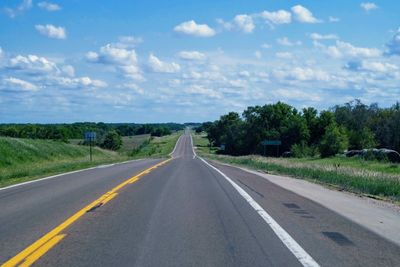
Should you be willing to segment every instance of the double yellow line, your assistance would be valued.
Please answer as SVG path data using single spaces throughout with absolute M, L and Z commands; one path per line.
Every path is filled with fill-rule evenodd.
M 163 165 L 172 160 L 172 158 L 161 162 L 145 170 L 123 182 L 115 187 L 111 190 L 106 193 L 96 200 L 77 212 L 62 223 L 46 234 L 15 256 L 3 264 L 1 267 L 26 266 L 30 266 L 48 251 L 63 239 L 67 235 L 61 232 L 71 225 L 81 217 L 91 210 L 97 207 L 104 205 L 118 195 L 117 191 L 129 184 L 131 184 L 139 180 L 141 176 L 142 176 Z

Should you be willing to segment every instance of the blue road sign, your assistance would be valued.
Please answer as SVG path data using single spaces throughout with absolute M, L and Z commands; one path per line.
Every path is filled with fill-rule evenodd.
M 85 132 L 85 140 L 88 141 L 94 141 L 96 138 L 96 132 Z

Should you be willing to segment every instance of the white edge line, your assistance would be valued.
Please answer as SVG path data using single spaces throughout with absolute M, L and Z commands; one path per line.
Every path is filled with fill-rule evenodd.
M 89 170 L 97 169 L 102 168 L 112 167 L 112 166 L 124 164 L 132 162 L 144 160 L 145 159 L 134 159 L 136 160 L 131 160 L 117 163 L 101 165 L 84 169 L 77 170 L 69 172 L 57 174 L 57 175 L 50 176 L 33 180 L 20 183 L 12 185 L 5 187 L 0 188 L 0 192 L 1 191 L 29 184 L 42 181 L 44 180 L 53 179 L 62 176 L 77 173 Z
M 249 194 L 238 185 L 230 178 L 221 171 L 215 167 L 210 164 L 202 158 L 198 157 L 200 159 L 208 166 L 216 171 L 226 179 L 238 192 L 255 210 L 271 228 L 278 237 L 291 252 L 299 261 L 303 266 L 312 267 L 316 267 L 320 266 L 290 235 L 261 207 Z
M 177 141 L 176 142 L 176 143 L 172 152 L 171 152 L 167 155 L 171 156 L 175 151 L 179 142 L 179 141 L 183 135 L 180 135 Z
M 193 154 L 193 159 L 195 159 L 197 155 L 194 149 L 193 141 L 192 134 L 190 134 L 191 141 L 191 145 Z

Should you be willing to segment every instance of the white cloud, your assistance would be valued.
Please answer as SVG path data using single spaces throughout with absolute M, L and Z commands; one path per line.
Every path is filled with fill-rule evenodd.
M 59 71 L 55 63 L 48 60 L 48 59 L 34 55 L 30 55 L 26 56 L 18 55 L 18 56 L 11 58 L 8 63 L 7 68 L 22 71 L 30 74 L 45 73 L 55 73 L 59 72 Z
M 66 33 L 65 28 L 61 27 L 57 27 L 53 25 L 49 24 L 45 25 L 35 25 L 35 29 L 41 34 L 50 38 L 59 39 L 66 39 Z
M 57 11 L 61 10 L 61 7 L 57 4 L 55 4 L 50 2 L 42 1 L 44 2 L 40 2 L 37 4 L 39 8 L 46 10 L 50 12 Z
M 291 69 L 277 70 L 273 71 L 273 76 L 279 80 L 281 80 L 288 79 L 286 80 L 307 81 L 329 81 L 330 79 L 330 75 L 324 71 L 312 69 L 310 68 L 295 67 Z
M 357 47 L 349 43 L 341 41 L 337 40 L 339 41 L 336 41 L 336 46 L 332 46 L 328 47 L 327 51 L 328 55 L 329 55 L 334 58 L 346 57 L 359 58 L 365 58 L 378 57 L 382 55 L 382 53 L 379 49 L 373 48 L 371 48 Z
M 120 42 L 115 44 L 108 44 L 100 48 L 99 53 L 91 51 L 86 53 L 86 57 L 87 61 L 94 63 L 98 63 L 115 67 L 115 69 L 121 72 L 126 77 L 140 81 L 144 80 L 143 76 L 138 63 L 137 55 L 134 49 L 125 48 L 124 49 Z
M 262 53 L 260 51 L 256 51 L 255 50 L 254 55 L 257 59 L 261 59 L 262 57 Z
M 337 35 L 331 34 L 322 35 L 317 33 L 312 33 L 309 35 L 311 39 L 315 41 L 318 40 L 332 40 L 339 39 Z
M 4 85 L 12 88 L 5 88 L 8 89 L 18 89 L 24 91 L 37 91 L 38 89 L 39 88 L 35 85 L 31 83 L 24 80 L 19 79 L 14 77 L 8 77 L 10 78 L 6 78 L 2 81 L 4 81 Z
M 310 101 L 318 102 L 322 100 L 321 96 L 317 94 L 303 91 L 304 90 L 292 89 L 278 89 L 273 91 L 273 94 L 280 99 L 284 98 L 284 99 L 300 101 Z
M 241 15 L 236 15 L 233 21 L 235 23 L 239 30 L 243 31 L 245 33 L 252 33 L 255 27 L 252 17 L 248 15 L 244 14 L 239 14 Z
M 280 10 L 273 12 L 268 11 L 264 11 L 259 15 L 264 19 L 265 19 L 267 23 L 274 24 L 287 24 L 291 23 L 292 19 L 292 17 L 291 13 L 285 10 Z
M 296 5 L 291 8 L 292 11 L 296 20 L 302 23 L 317 23 L 322 22 L 322 21 L 314 17 L 311 11 L 310 11 L 306 8 L 300 5 Z
M 48 81 L 52 82 L 58 86 L 60 86 L 64 88 L 73 88 L 71 89 L 80 88 L 99 88 L 106 87 L 107 83 L 103 81 L 94 79 L 90 79 L 92 78 L 85 76 L 83 77 L 74 78 L 62 77 L 50 77 Z
M 188 60 L 204 60 L 206 57 L 206 55 L 200 52 L 196 51 L 182 51 L 178 54 L 181 59 Z
M 329 16 L 329 22 L 334 22 L 332 23 L 336 22 L 339 22 L 340 20 L 340 18 L 331 16 Z
M 32 5 L 32 0 L 23 0 L 20 5 L 13 9 L 14 8 L 8 8 L 8 7 L 4 9 L 7 15 L 11 18 L 17 17 L 16 16 L 21 14 L 30 9 L 31 9 Z
M 282 37 L 284 38 L 279 38 L 277 39 L 277 43 L 284 46 L 294 46 L 298 45 L 297 46 L 302 44 L 302 42 L 301 41 L 297 41 L 293 42 L 288 39 L 287 37 Z
M 387 48 L 386 55 L 387 55 L 391 56 L 396 55 L 400 56 L 400 27 L 395 34 L 389 42 L 389 43 L 386 44 Z
M 378 7 L 375 3 L 369 2 L 363 2 L 365 3 L 361 3 L 360 6 L 361 8 L 367 12 L 368 12 L 372 10 L 378 9 Z
M 150 68 L 153 72 L 164 73 L 175 73 L 180 71 L 180 65 L 174 62 L 170 63 L 161 61 L 161 60 L 152 54 L 150 54 L 148 60 L 148 64 Z
M 216 32 L 206 24 L 197 24 L 194 20 L 190 20 L 182 23 L 174 27 L 174 31 L 180 33 L 188 35 L 190 35 L 198 37 L 210 37 L 215 36 Z
M 383 62 L 367 61 L 351 61 L 346 64 L 345 68 L 349 70 L 356 71 L 366 71 L 384 73 L 391 73 L 399 69 L 396 65 L 388 63 Z
M 292 53 L 288 52 L 278 52 L 275 54 L 277 58 L 286 59 L 291 59 L 293 57 Z

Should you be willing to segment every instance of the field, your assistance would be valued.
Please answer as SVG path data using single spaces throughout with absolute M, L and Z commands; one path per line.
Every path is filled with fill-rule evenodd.
M 123 138 L 124 144 L 120 151 L 116 152 L 102 149 L 97 147 L 93 147 L 93 161 L 89 162 L 89 148 L 85 146 L 64 143 L 59 141 L 31 139 L 0 137 L 0 187 L 42 177 L 103 164 L 110 163 L 119 162 L 133 159 L 149 157 L 166 157 L 172 151 L 179 136 L 180 132 L 174 134 L 161 137 L 150 138 L 149 134 Z
M 344 190 L 377 198 L 381 198 L 398 202 L 400 201 L 400 165 L 385 162 L 369 161 L 357 158 L 347 158 L 339 156 L 325 159 L 315 158 L 304 158 L 300 159 L 294 158 L 268 158 L 254 155 L 237 157 L 216 154 L 216 148 L 208 148 L 208 141 L 204 135 L 195 135 L 194 140 L 198 153 L 203 156 L 212 159 L 231 164 L 238 165 L 274 174 L 281 174 L 304 179 L 329 186 L 340 190 Z

